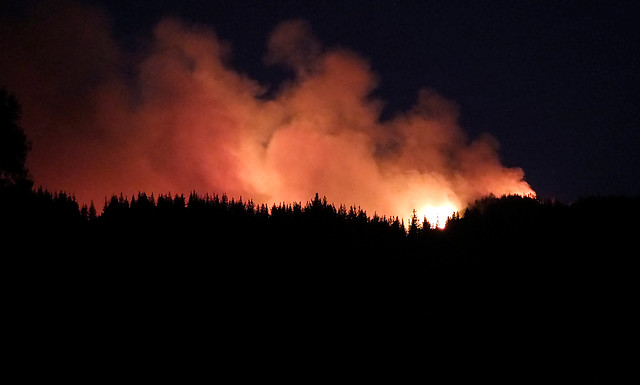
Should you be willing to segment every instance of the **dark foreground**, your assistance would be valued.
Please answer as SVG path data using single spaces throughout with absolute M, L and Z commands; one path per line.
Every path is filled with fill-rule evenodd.
M 2 268 L 5 293 L 5 336 L 13 342 L 10 355 L 26 379 L 37 376 L 82 380 L 123 379 L 192 382 L 196 378 L 245 380 L 354 381 L 372 378 L 395 383 L 416 377 L 436 383 L 483 381 L 517 383 L 635 383 L 634 352 L 637 345 L 637 270 L 640 200 L 629 198 L 590 198 L 568 205 L 519 197 L 485 198 L 448 222 L 445 231 L 430 230 L 417 222 L 369 216 L 356 208 L 336 207 L 317 197 L 305 205 L 293 204 L 266 207 L 216 196 L 158 196 L 113 197 L 99 216 L 92 208 L 81 207 L 69 196 L 38 191 L 27 194 L 2 192 Z

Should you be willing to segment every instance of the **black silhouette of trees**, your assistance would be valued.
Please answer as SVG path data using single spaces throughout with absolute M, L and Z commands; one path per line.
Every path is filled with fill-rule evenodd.
M 30 146 L 19 123 L 21 110 L 14 96 L 0 90 L 0 238 L 5 246 L 1 260 L 26 267 L 5 270 L 19 278 L 14 286 L 36 294 L 24 302 L 33 308 L 33 300 L 54 292 L 56 310 L 69 293 L 55 293 L 66 284 L 83 300 L 73 305 L 84 313 L 87 306 L 108 297 L 120 309 L 142 309 L 155 301 L 162 304 L 162 317 L 175 321 L 189 309 L 198 309 L 198 316 L 215 312 L 215 320 L 206 324 L 208 331 L 229 313 L 253 327 L 269 319 L 265 312 L 281 312 L 298 321 L 306 304 L 313 319 L 327 313 L 339 322 L 369 306 L 370 316 L 361 317 L 360 328 L 377 319 L 384 329 L 396 322 L 394 332 L 404 330 L 412 320 L 418 320 L 421 333 L 451 335 L 474 329 L 494 340 L 497 331 L 510 326 L 509 340 L 518 330 L 545 344 L 560 339 L 578 347 L 572 351 L 575 360 L 596 364 L 606 352 L 625 351 L 609 341 L 625 341 L 636 327 L 635 310 L 637 286 L 637 237 L 640 232 L 640 197 L 588 197 L 569 204 L 518 196 L 484 197 L 448 218 L 445 229 L 434 229 L 414 212 L 410 218 L 370 216 L 358 206 L 334 205 L 317 193 L 309 202 L 282 202 L 271 206 L 217 194 L 155 195 L 142 192 L 129 196 L 122 194 L 105 199 L 101 212 L 92 203 L 81 207 L 71 193 L 32 189 L 25 163 Z M 445 318 L 457 327 L 452 334 L 423 322 Z M 165 306 L 173 300 L 182 304 L 179 311 L 166 311 Z M 557 321 L 569 327 L 555 329 Z M 556 359 L 565 365 L 565 356 Z M 288 329 L 293 322 L 282 322 Z M 568 329 L 575 337 L 565 335 Z
M 0 187 L 7 186 L 19 186 L 31 188 L 31 184 L 25 164 L 28 151 L 30 150 L 30 144 L 20 124 L 21 112 L 20 106 L 16 98 L 4 89 L 0 89 Z

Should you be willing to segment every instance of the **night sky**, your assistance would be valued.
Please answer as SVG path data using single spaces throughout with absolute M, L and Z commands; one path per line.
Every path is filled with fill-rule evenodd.
M 462 128 L 473 138 L 488 132 L 500 143 L 500 159 L 505 166 L 523 168 L 526 180 L 541 197 L 570 201 L 582 196 L 601 194 L 640 195 L 640 112 L 638 107 L 640 84 L 640 27 L 640 6 L 634 1 L 346 1 L 135 1 L 87 1 L 105 9 L 111 24 L 113 36 L 121 45 L 132 52 L 147 41 L 149 32 L 160 19 L 169 16 L 211 27 L 219 38 L 230 43 L 232 66 L 262 84 L 275 88 L 289 75 L 284 67 L 265 66 L 263 58 L 267 52 L 266 38 L 279 22 L 300 17 L 308 22 L 325 47 L 344 47 L 354 51 L 366 59 L 379 79 L 379 87 L 371 95 L 385 102 L 382 119 L 392 118 L 396 111 L 405 110 L 414 103 L 419 89 L 430 88 L 458 105 Z M 14 16 L 23 13 L 29 1 L 4 4 L 6 15 Z

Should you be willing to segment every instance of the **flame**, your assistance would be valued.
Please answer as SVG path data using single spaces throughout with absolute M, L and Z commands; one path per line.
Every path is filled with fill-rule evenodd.
M 25 131 L 34 144 L 27 163 L 36 185 L 73 192 L 80 202 L 100 202 L 109 194 L 160 193 L 214 192 L 266 203 L 305 202 L 317 192 L 336 204 L 355 205 L 372 214 L 411 218 L 414 208 L 420 222 L 425 217 L 434 227 L 443 228 L 449 215 L 486 194 L 533 193 L 521 169 L 504 167 L 499 160 L 497 142 L 489 136 L 470 138 L 458 123 L 458 106 L 430 89 L 419 90 L 415 106 L 386 120 L 380 119 L 384 102 L 373 95 L 379 81 L 368 60 L 344 48 L 323 48 L 307 23 L 301 20 L 286 21 L 276 27 L 267 43 L 266 64 L 289 66 L 292 76 L 273 90 L 231 67 L 230 44 L 220 40 L 210 28 L 165 18 L 155 26 L 148 45 L 132 56 L 112 38 L 107 17 L 92 7 L 65 1 L 65 5 L 36 10 L 2 31 L 12 31 L 0 38 L 10 55 L 0 55 L 0 83 L 14 91 L 23 105 Z
M 439 205 L 431 205 L 427 204 L 419 209 L 416 209 L 416 214 L 419 220 L 423 218 L 428 221 L 432 228 L 444 229 L 446 224 L 447 219 L 452 216 L 453 213 L 459 211 L 461 208 L 451 203 L 446 203 Z

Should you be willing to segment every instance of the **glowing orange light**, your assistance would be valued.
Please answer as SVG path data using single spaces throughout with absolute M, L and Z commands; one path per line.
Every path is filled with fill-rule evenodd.
M 318 192 L 334 203 L 358 206 L 368 212 L 411 219 L 415 208 L 418 222 L 426 218 L 432 227 L 444 228 L 449 215 L 486 194 L 534 194 L 520 169 L 502 166 L 498 153 L 498 142 L 487 135 L 470 139 L 458 122 L 458 106 L 430 89 L 419 90 L 414 106 L 385 120 L 380 118 L 385 102 L 372 94 L 379 82 L 368 60 L 346 49 L 323 48 L 305 21 L 291 19 L 278 25 L 268 39 L 267 63 L 289 66 L 294 77 L 275 87 L 264 85 L 230 66 L 229 47 L 207 28 L 197 28 L 173 18 L 160 20 L 153 30 L 149 48 L 136 53 L 135 68 L 120 59 L 130 56 L 111 36 L 101 12 L 72 11 L 52 15 L 50 20 L 65 20 L 34 29 L 35 35 L 9 34 L 8 50 L 18 52 L 6 59 L 6 71 L 0 71 L 0 81 L 25 99 L 25 127 L 35 143 L 28 164 L 36 185 L 73 192 L 81 203 L 100 202 L 111 193 L 132 192 L 216 193 L 248 197 L 257 201 L 304 202 Z M 65 37 L 51 40 L 50 50 L 28 50 L 24 40 L 37 42 L 50 36 Z M 49 53 L 76 46 L 84 50 L 60 57 L 61 62 L 50 60 Z M 104 62 L 117 64 L 100 67 L 92 64 Z M 86 78 L 100 80 L 88 87 Z M 77 93 L 61 92 L 70 89 L 83 90 Z M 61 72 L 59 77 L 41 75 Z M 23 61 L 36 64 L 25 67 Z
M 426 205 L 416 210 L 416 214 L 419 219 L 426 218 L 432 228 L 437 228 L 442 229 L 445 227 L 447 219 L 452 216 L 453 213 L 460 209 L 452 204 L 446 203 L 439 205 Z

